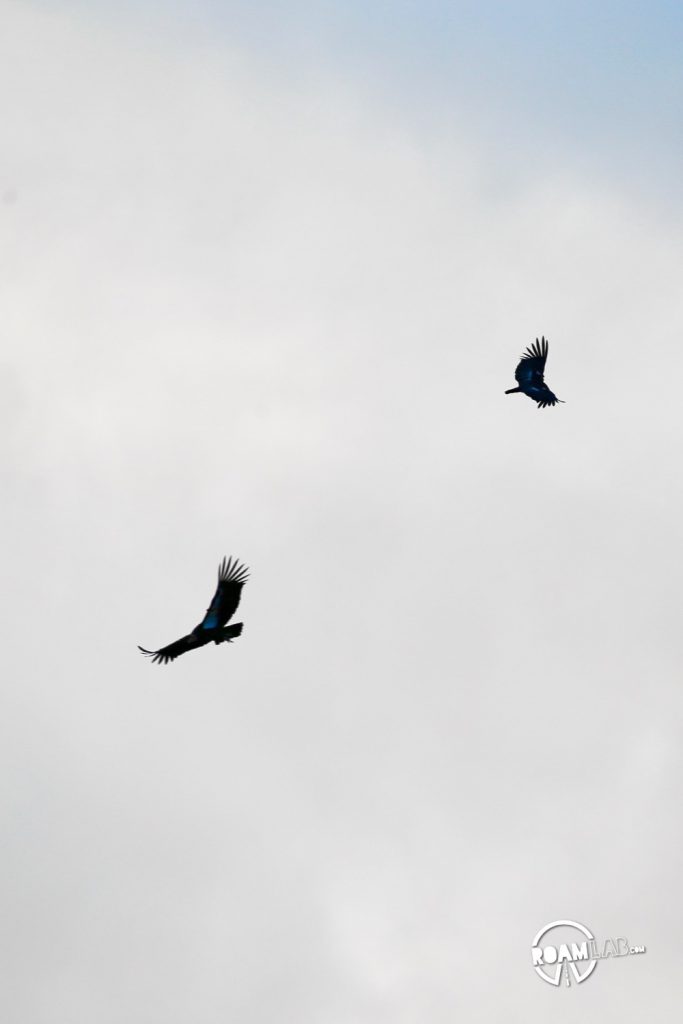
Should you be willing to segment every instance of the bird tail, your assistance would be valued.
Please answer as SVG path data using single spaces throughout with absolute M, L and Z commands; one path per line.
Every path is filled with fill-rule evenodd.
M 223 628 L 219 636 L 213 641 L 217 644 L 225 642 L 231 642 L 233 638 L 240 636 L 243 630 L 243 623 L 234 623 Z
M 519 387 L 514 387 L 516 388 L 510 389 L 505 391 L 505 394 L 519 393 L 523 390 Z

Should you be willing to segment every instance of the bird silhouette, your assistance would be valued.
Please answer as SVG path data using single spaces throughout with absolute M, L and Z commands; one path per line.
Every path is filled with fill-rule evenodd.
M 240 601 L 242 588 L 248 577 L 248 570 L 236 560 L 223 558 L 218 570 L 218 583 L 216 591 L 203 619 L 189 634 L 157 651 L 150 651 L 141 647 L 137 648 L 145 655 L 151 657 L 153 662 L 165 664 L 175 659 L 188 651 L 204 646 L 212 641 L 217 645 L 224 642 L 230 642 L 242 633 L 243 623 L 226 625 L 235 613 Z
M 534 344 L 530 345 L 524 353 L 515 371 L 515 377 L 519 386 L 505 391 L 505 394 L 522 393 L 536 401 L 539 408 L 550 407 L 561 401 L 547 386 L 544 381 L 544 370 L 548 352 L 548 342 L 543 336 L 540 341 L 536 339 Z

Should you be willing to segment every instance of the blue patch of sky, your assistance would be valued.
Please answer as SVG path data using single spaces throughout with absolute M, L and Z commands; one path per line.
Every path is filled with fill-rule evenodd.
M 170 0 L 120 0 L 115 9 L 156 21 L 163 33 L 210 35 L 214 42 L 244 47 L 302 77 L 319 75 L 322 66 L 332 75 L 355 82 L 400 105 L 406 116 L 427 123 L 453 110 L 454 123 L 465 123 L 518 154 L 511 159 L 545 162 L 550 158 L 607 169 L 621 177 L 664 188 L 676 199 L 683 151 L 683 3 L 670 0 L 522 0 L 516 3 L 464 0 Z M 114 10 L 109 2 L 99 8 Z

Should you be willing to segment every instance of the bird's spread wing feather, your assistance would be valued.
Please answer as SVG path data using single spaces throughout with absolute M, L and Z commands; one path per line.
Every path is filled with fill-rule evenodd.
M 242 588 L 248 577 L 248 570 L 235 559 L 223 559 L 218 571 L 218 585 L 214 596 L 198 629 L 211 630 L 226 624 L 234 614 L 239 604 Z
M 176 641 L 157 651 L 150 651 L 141 647 L 138 649 L 145 655 L 151 657 L 153 662 L 165 664 L 174 660 L 181 655 L 191 650 L 202 646 L 208 642 L 205 638 L 197 636 L 194 632 Z
M 544 408 L 548 406 L 553 406 L 561 401 L 554 395 L 546 385 L 543 385 L 543 387 L 538 389 L 531 389 L 526 393 L 537 402 L 539 408 Z
M 544 379 L 544 370 L 548 352 L 548 343 L 543 336 L 539 343 L 538 339 L 526 349 L 515 371 L 516 380 L 522 387 L 537 386 L 543 385 Z

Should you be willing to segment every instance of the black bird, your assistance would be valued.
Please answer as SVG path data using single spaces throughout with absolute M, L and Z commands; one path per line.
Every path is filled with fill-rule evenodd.
M 563 401 L 557 398 L 544 382 L 544 370 L 548 352 L 548 341 L 542 336 L 540 343 L 537 338 L 534 344 L 528 347 L 522 357 L 515 371 L 515 376 L 519 386 L 508 390 L 504 394 L 522 393 L 536 401 L 539 408 L 553 405 Z
M 210 605 L 201 623 L 194 628 L 190 634 L 157 651 L 149 651 L 141 647 L 138 648 L 143 654 L 152 657 L 153 662 L 168 663 L 188 651 L 204 646 L 212 641 L 217 645 L 224 642 L 232 642 L 233 638 L 242 635 L 243 623 L 225 625 L 234 614 L 239 604 L 242 588 L 248 577 L 248 570 L 236 560 L 223 558 L 218 571 L 218 585 Z

